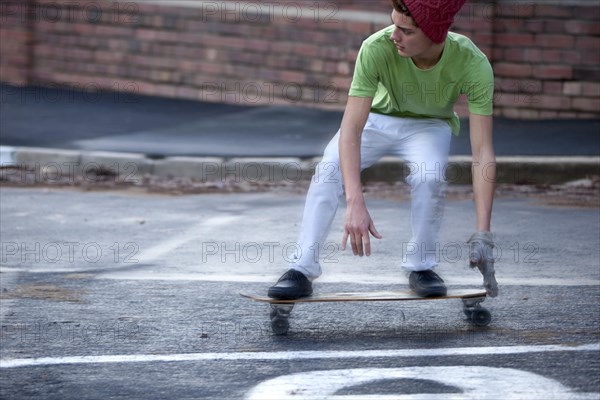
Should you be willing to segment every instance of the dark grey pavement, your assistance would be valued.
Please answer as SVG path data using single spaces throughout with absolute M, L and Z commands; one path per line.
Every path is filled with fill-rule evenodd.
M 238 297 L 238 292 L 263 292 L 279 276 L 293 247 L 304 199 L 304 195 L 275 193 L 173 196 L 132 194 L 127 192 L 87 192 L 41 188 L 4 188 L 0 190 L 2 252 L 0 258 L 1 307 L 0 396 L 4 399 L 290 399 L 444 399 L 598 399 L 600 388 L 600 316 L 598 312 L 600 281 L 597 253 L 600 243 L 600 223 L 597 208 L 547 207 L 534 200 L 498 199 L 495 207 L 496 265 L 501 295 L 484 303 L 492 313 L 492 323 L 486 328 L 473 327 L 465 320 L 459 300 L 406 302 L 315 304 L 298 305 L 293 313 L 288 337 L 271 335 L 267 306 Z M 409 202 L 368 197 L 372 215 L 384 238 L 374 242 L 374 254 L 369 258 L 356 258 L 334 246 L 324 259 L 324 277 L 314 284 L 316 292 L 405 289 L 408 284 L 398 265 L 403 243 L 410 239 Z M 471 200 L 448 201 L 440 242 L 440 273 L 452 288 L 475 288 L 481 286 L 481 274 L 469 268 L 465 240 L 471 235 L 474 216 Z M 334 245 L 341 240 L 342 213 L 337 214 L 329 241 Z
M 600 224 L 597 208 L 548 207 L 531 200 L 496 200 L 494 225 L 500 297 L 484 302 L 494 318 L 487 328 L 472 327 L 465 319 L 459 301 L 304 305 L 295 308 L 288 337 L 272 336 L 265 306 L 240 298 L 238 292 L 263 292 L 280 275 L 294 246 L 305 195 L 278 193 L 169 196 L 124 192 L 85 192 L 45 188 L 5 188 L 0 188 L 0 300 L 0 365 L 2 398 L 91 399 L 262 399 L 369 398 L 464 398 L 597 399 L 600 389 L 598 296 L 600 281 L 597 254 Z M 176 155 L 231 157 L 317 157 L 341 121 L 341 113 L 310 109 L 227 105 L 109 93 L 86 93 L 66 90 L 1 87 L 0 145 L 7 146 L 142 153 L 158 164 Z M 371 213 L 385 239 L 374 242 L 374 256 L 360 260 L 338 249 L 342 214 L 338 212 L 323 261 L 325 274 L 315 285 L 316 291 L 362 291 L 407 288 L 397 259 L 410 235 L 408 202 L 369 197 Z M 513 121 L 497 119 L 495 139 L 499 156 L 598 156 L 598 121 Z M 440 273 L 452 288 L 478 288 L 481 284 L 481 274 L 468 268 L 466 240 L 471 234 L 474 216 L 470 199 L 448 202 L 440 249 Z M 41 154 L 49 165 L 87 159 L 59 151 Z M 463 134 L 453 144 L 454 155 L 468 154 L 468 136 Z M 147 161 L 134 159 L 140 171 Z
M 281 274 L 294 247 L 305 195 L 282 192 L 169 196 L 132 191 L 87 192 L 67 189 L 1 187 L 0 192 L 0 344 L 0 397 L 8 399 L 275 399 L 358 398 L 597 399 L 600 392 L 600 321 L 598 311 L 600 280 L 597 251 L 600 246 L 600 222 L 597 208 L 550 207 L 537 200 L 497 199 L 493 214 L 500 297 L 484 301 L 494 318 L 487 328 L 472 327 L 465 319 L 459 301 L 304 305 L 294 310 L 288 337 L 271 335 L 266 306 L 240 298 L 239 292 L 262 292 Z M 340 123 L 341 113 L 307 109 L 216 104 L 109 93 L 86 93 L 67 90 L 0 87 L 0 145 L 142 153 L 154 159 L 178 155 L 232 157 L 317 157 Z M 338 249 L 342 212 L 337 214 L 323 261 L 325 274 L 315 285 L 316 291 L 362 291 L 406 288 L 406 280 L 398 269 L 398 258 L 410 236 L 409 202 L 368 196 L 371 213 L 385 239 L 374 242 L 374 256 L 362 260 Z M 496 144 L 499 155 L 599 156 L 598 121 L 514 121 L 496 120 Z M 471 199 L 448 201 L 440 244 L 440 273 L 452 288 L 480 288 L 482 275 L 468 267 L 466 240 L 471 235 L 474 217 Z M 453 155 L 468 154 L 468 137 L 464 135 L 454 142 Z M 43 155 L 55 165 L 72 161 L 63 153 Z
M 321 155 L 326 144 L 338 128 L 342 117 L 341 112 L 282 106 L 255 106 L 208 103 L 107 92 L 89 93 L 68 89 L 33 87 L 20 88 L 0 85 L 0 145 L 140 153 L 152 158 L 172 156 L 261 157 L 292 157 L 309 158 Z M 600 120 L 551 120 L 529 121 L 495 118 L 495 143 L 497 156 L 600 156 Z M 469 155 L 468 121 L 463 121 L 461 135 L 453 140 L 451 154 L 456 155 Z

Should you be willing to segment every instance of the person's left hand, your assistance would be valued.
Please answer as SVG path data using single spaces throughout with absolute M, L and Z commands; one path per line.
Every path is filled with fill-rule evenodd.
M 491 232 L 480 231 L 473 234 L 467 243 L 470 244 L 470 267 L 473 268 L 477 267 L 483 276 L 483 281 L 485 289 L 489 296 L 496 297 L 499 291 L 497 282 L 495 278 L 494 260 L 493 253 L 494 244 Z

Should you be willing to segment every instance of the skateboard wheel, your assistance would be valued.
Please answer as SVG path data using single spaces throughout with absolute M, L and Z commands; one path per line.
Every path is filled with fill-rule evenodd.
M 472 311 L 470 319 L 476 326 L 482 326 L 480 327 L 487 326 L 491 321 L 491 314 L 487 309 L 483 308 L 479 308 Z
M 293 304 L 289 305 L 289 304 L 284 305 L 278 304 L 272 304 L 269 316 L 271 320 L 278 317 L 282 318 L 286 318 L 289 317 L 292 310 L 294 306 Z
M 464 313 L 467 318 L 467 319 L 471 320 L 472 318 L 472 310 L 468 309 L 469 308 L 464 308 L 463 311 Z
M 272 330 L 275 335 L 285 335 L 288 333 L 289 327 L 289 322 L 286 318 L 276 317 L 271 320 L 271 324 Z

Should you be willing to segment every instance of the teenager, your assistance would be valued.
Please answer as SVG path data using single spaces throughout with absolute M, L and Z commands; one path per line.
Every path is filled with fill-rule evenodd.
M 451 136 L 458 133 L 460 121 L 452 108 L 460 96 L 465 94 L 468 101 L 476 225 L 471 240 L 471 265 L 479 267 L 484 276 L 484 285 L 490 295 L 497 296 L 497 286 L 490 256 L 492 247 L 491 220 L 495 175 L 495 155 L 492 142 L 493 86 L 493 71 L 487 58 L 467 37 L 448 31 L 465 0 L 393 0 L 392 25 L 374 34 L 364 41 L 358 55 L 348 100 L 340 129 L 326 148 L 308 192 L 298 244 L 300 249 L 293 258 L 289 270 L 267 291 L 270 298 L 293 299 L 312 295 L 312 282 L 322 274 L 318 255 L 328 235 L 341 198 L 345 194 L 347 204 L 344 221 L 343 250 L 349 241 L 354 255 L 371 255 L 371 237 L 381 239 L 365 203 L 360 178 L 360 172 L 388 154 L 402 157 L 411 168 L 407 181 L 411 188 L 411 216 L 412 238 L 403 247 L 406 253 L 397 255 L 399 262 L 407 273 L 410 287 L 417 295 L 425 297 L 446 295 L 447 290 L 443 280 L 433 271 L 437 265 L 436 245 L 442 219 L 446 181 L 444 175 L 448 159 Z

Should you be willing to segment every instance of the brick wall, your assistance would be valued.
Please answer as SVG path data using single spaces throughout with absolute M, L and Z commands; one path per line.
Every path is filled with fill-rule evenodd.
M 597 2 L 577 5 L 531 4 L 519 5 L 510 4 L 497 8 L 493 26 L 493 56 L 497 91 L 496 104 L 505 116 L 525 118 L 555 118 L 598 117 L 600 110 L 600 10 Z
M 12 2 L 0 1 L 0 81 L 7 82 L 18 85 L 25 85 L 31 81 L 30 75 L 33 55 L 32 51 L 33 29 L 32 21 L 27 17 L 31 12 L 33 5 L 33 1 Z
M 27 2 L 0 0 L 1 35 L 0 80 L 17 84 L 66 85 L 88 90 L 112 90 L 222 102 L 250 104 L 289 104 L 338 109 L 344 106 L 358 49 L 363 39 L 373 32 L 389 24 L 388 0 L 358 1 L 269 1 L 187 2 L 188 6 L 178 6 L 175 0 L 160 5 L 147 1 L 128 2 L 77 0 L 31 0 Z M 594 2 L 572 2 L 567 6 L 542 2 L 479 1 L 466 3 L 453 29 L 471 37 L 493 62 L 496 76 L 496 114 L 518 118 L 596 118 L 600 116 L 600 7 Z M 456 108 L 464 115 L 466 108 L 463 100 Z

